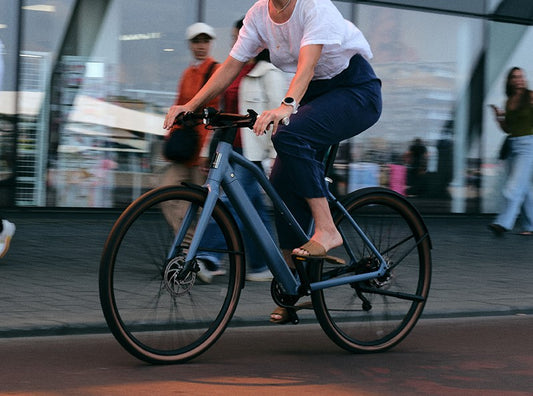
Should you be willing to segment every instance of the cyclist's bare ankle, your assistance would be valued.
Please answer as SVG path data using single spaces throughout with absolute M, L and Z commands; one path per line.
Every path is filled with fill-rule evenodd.
M 318 231 L 310 238 L 313 240 L 321 244 L 326 250 L 326 251 L 338 246 L 342 245 L 342 237 L 338 231 L 335 229 L 330 231 Z

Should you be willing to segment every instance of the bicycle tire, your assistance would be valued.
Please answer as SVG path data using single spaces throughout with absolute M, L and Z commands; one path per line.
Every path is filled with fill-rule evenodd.
M 174 236 L 183 218 L 184 209 L 192 204 L 200 211 L 206 199 L 206 191 L 201 188 L 175 186 L 158 188 L 139 197 L 122 213 L 109 234 L 102 254 L 99 272 L 99 285 L 101 306 L 107 323 L 113 335 L 128 352 L 139 359 L 156 364 L 182 363 L 198 356 L 215 343 L 227 326 L 236 308 L 244 281 L 244 248 L 240 232 L 233 217 L 224 205 L 219 201 L 213 210 L 212 219 L 218 226 L 226 244 L 225 248 L 217 253 L 222 254 L 221 263 L 227 274 L 214 277 L 212 283 L 200 283 L 196 271 L 184 272 L 184 263 L 190 235 L 171 258 L 167 259 Z M 192 221 L 190 231 L 196 225 Z
M 366 188 L 347 195 L 342 203 L 383 257 L 390 267 L 386 274 L 380 278 L 328 288 L 312 292 L 312 299 L 318 321 L 329 338 L 343 349 L 356 353 L 367 353 L 384 351 L 396 345 L 405 338 L 415 325 L 421 314 L 428 296 L 431 278 L 431 243 L 428 232 L 418 211 L 401 195 L 383 188 Z M 334 211 L 334 220 L 344 239 L 344 246 L 332 250 L 331 254 L 346 259 L 346 266 L 340 266 L 324 262 L 311 269 L 313 280 L 323 280 L 333 277 L 354 275 L 377 270 L 378 261 L 342 212 Z

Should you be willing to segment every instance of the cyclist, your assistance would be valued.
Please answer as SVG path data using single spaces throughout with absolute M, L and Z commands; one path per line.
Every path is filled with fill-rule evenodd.
M 230 84 L 247 62 L 265 48 L 270 51 L 271 62 L 281 70 L 294 74 L 285 97 L 279 106 L 261 113 L 254 127 L 255 135 L 261 135 L 272 125 L 273 134 L 272 139 L 277 155 L 271 174 L 271 182 L 304 229 L 314 220 L 315 226 L 311 239 L 302 246 L 281 219 L 276 219 L 279 242 L 286 260 L 291 267 L 291 254 L 315 256 L 323 256 L 331 249 L 343 243 L 333 221 L 327 200 L 327 185 L 324 179 L 323 157 L 328 147 L 362 132 L 374 124 L 381 114 L 381 83 L 368 62 L 372 57 L 370 46 L 359 29 L 344 18 L 330 0 L 259 0 L 248 11 L 236 42 L 227 58 L 203 88 L 186 104 L 169 108 L 163 127 L 170 128 L 176 116 L 184 112 L 195 111 L 224 90 Z M 279 308 L 270 317 L 274 323 L 285 323 L 288 319 L 286 310 Z

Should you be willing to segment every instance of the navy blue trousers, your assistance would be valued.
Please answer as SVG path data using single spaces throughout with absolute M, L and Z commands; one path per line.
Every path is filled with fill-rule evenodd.
M 277 154 L 270 178 L 273 185 L 290 210 L 304 230 L 308 230 L 312 217 L 306 198 L 318 198 L 327 196 L 327 186 L 323 161 L 325 153 L 331 145 L 352 137 L 371 127 L 380 117 L 382 107 L 381 96 L 381 82 L 376 76 L 370 64 L 360 55 L 355 55 L 351 60 L 348 68 L 332 79 L 312 81 L 301 103 L 297 113 L 292 115 L 288 126 L 280 126 L 272 138 Z M 276 217 L 276 225 L 281 249 L 292 249 L 298 247 L 301 242 L 282 219 Z

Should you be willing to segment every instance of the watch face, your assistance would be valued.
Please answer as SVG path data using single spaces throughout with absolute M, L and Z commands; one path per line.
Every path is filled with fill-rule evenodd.
M 288 104 L 292 104 L 294 102 L 294 98 L 290 97 L 286 97 L 284 100 L 285 103 Z

